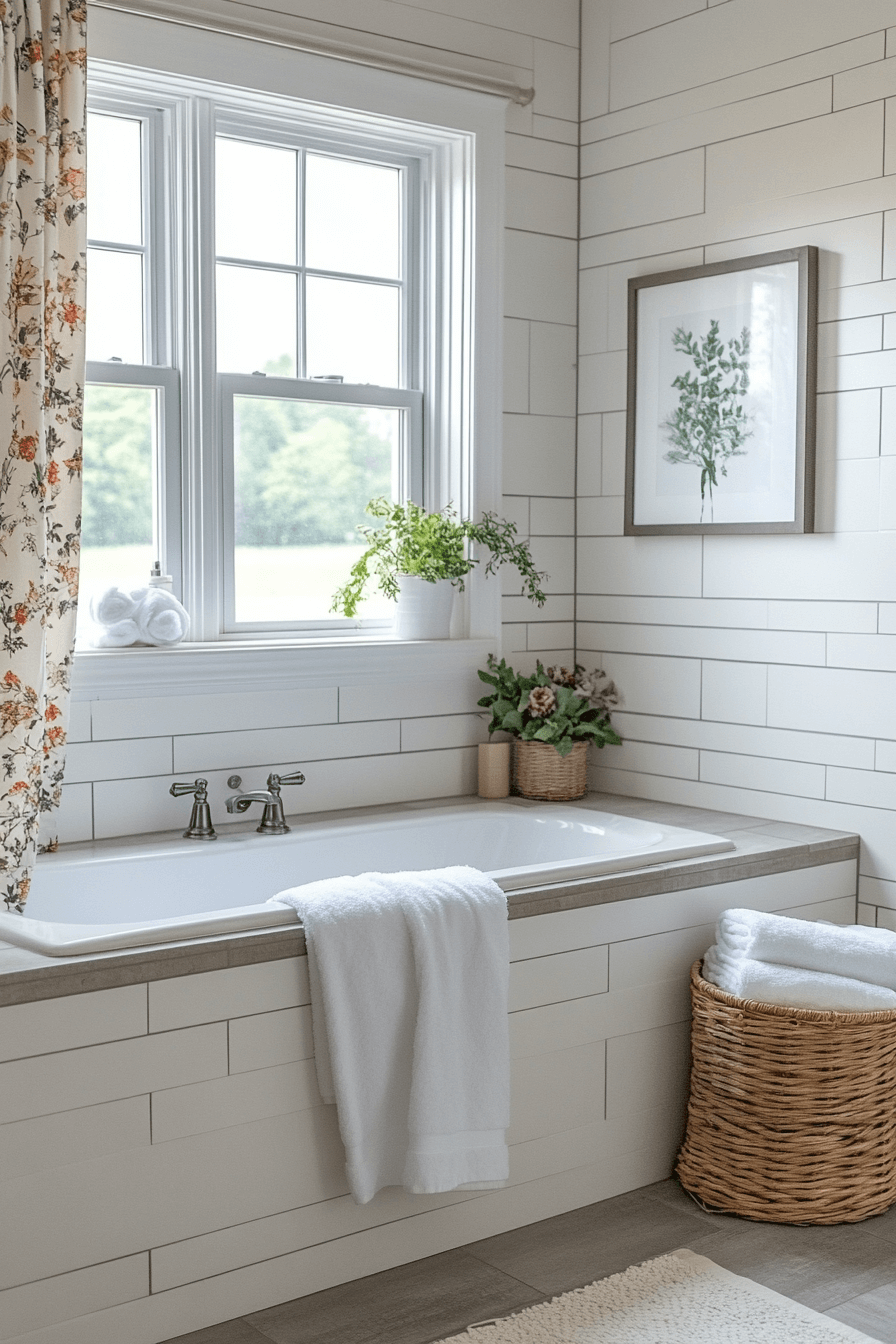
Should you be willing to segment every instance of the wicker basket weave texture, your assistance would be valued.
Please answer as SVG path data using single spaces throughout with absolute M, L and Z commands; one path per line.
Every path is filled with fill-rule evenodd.
M 824 1012 L 781 1007 L 736 999 L 703 980 L 699 961 L 690 972 L 693 1011 L 691 1088 L 686 1135 L 676 1167 L 683 1186 L 707 1207 L 761 1221 L 797 1224 L 831 1224 L 860 1221 L 884 1211 L 896 1201 L 896 1010 L 858 1013 Z
M 563 758 L 552 744 L 532 741 L 525 742 L 517 740 L 514 744 L 514 781 L 517 792 L 525 797 L 553 801 L 568 801 L 584 796 L 587 786 L 587 742 L 576 742 L 567 756 Z

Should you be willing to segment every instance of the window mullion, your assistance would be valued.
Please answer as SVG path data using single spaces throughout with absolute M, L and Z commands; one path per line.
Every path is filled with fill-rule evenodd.
M 299 171 L 297 175 L 297 189 L 298 259 L 300 268 L 297 285 L 298 320 L 297 371 L 298 377 L 307 378 L 307 328 L 305 226 L 306 204 L 306 169 L 307 153 L 303 148 L 297 152 L 299 156 Z
M 179 311 L 181 322 L 180 340 L 184 378 L 183 514 L 185 566 L 184 601 L 191 615 L 193 640 L 216 640 L 223 627 L 223 587 L 221 575 L 223 552 L 223 482 L 220 455 L 217 451 L 217 407 L 215 369 L 214 107 L 210 100 L 195 98 L 183 102 L 183 153 L 179 175 L 182 200 L 180 246 L 182 260 Z

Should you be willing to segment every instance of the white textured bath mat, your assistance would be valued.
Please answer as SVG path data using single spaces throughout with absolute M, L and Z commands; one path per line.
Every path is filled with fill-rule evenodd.
M 754 1282 L 727 1271 L 706 1258 L 682 1249 L 497 1321 L 474 1326 L 438 1344 L 586 1344 L 785 1344 L 833 1344 L 837 1341 L 863 1341 L 873 1344 L 869 1337 L 841 1323 L 817 1313 Z

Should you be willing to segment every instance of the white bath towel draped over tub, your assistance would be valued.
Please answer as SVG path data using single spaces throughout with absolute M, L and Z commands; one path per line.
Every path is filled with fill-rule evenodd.
M 411 1193 L 437 1193 L 461 1187 L 492 1188 L 508 1178 L 509 1070 L 508 1002 L 509 950 L 506 898 L 494 881 L 471 867 L 454 867 L 431 871 L 366 875 L 320 881 L 279 893 L 273 900 L 294 907 L 303 921 L 308 952 L 317 1076 L 324 1101 L 336 1104 L 350 1190 L 357 1203 L 367 1203 L 382 1186 L 401 1185 Z

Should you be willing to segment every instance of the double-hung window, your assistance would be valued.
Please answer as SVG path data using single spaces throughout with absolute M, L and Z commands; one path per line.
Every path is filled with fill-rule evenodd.
M 381 598 L 369 600 L 360 624 L 331 616 L 330 601 L 364 547 L 356 530 L 372 497 L 469 507 L 469 378 L 455 372 L 470 357 L 462 334 L 470 316 L 469 279 L 457 262 L 466 247 L 464 195 L 457 192 L 457 149 L 405 126 L 195 81 L 94 65 L 88 126 L 88 338 L 82 538 L 82 619 L 92 594 L 109 586 L 143 586 L 156 563 L 191 613 L 194 640 L 301 639 L 382 631 L 390 615 Z

